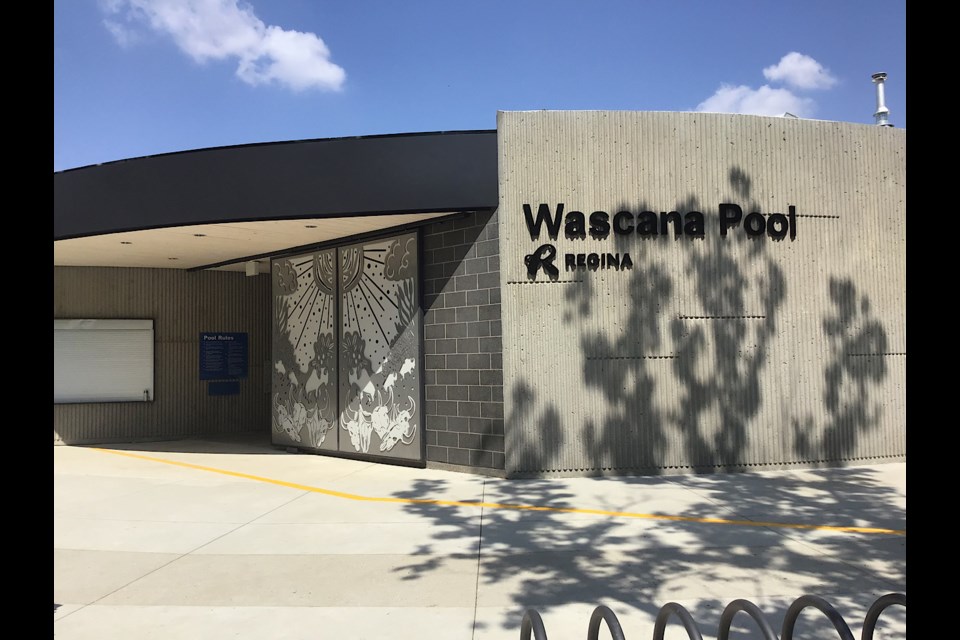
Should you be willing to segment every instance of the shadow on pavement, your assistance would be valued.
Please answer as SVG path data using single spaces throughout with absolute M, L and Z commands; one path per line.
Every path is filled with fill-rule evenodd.
M 845 617 L 889 592 L 906 592 L 906 536 L 646 519 L 503 509 L 483 509 L 477 606 L 506 608 L 499 625 L 512 633 L 519 629 L 524 609 L 548 607 L 626 603 L 654 619 L 661 606 L 672 601 L 716 599 L 706 610 L 692 611 L 704 630 L 715 629 L 723 607 L 736 598 L 776 597 L 788 601 L 780 610 L 767 613 L 772 624 L 780 624 L 787 605 L 801 595 L 818 595 L 831 601 Z M 486 480 L 484 502 L 744 520 L 773 523 L 865 527 L 906 530 L 905 495 L 881 480 L 880 471 L 866 467 L 761 474 L 579 479 L 574 483 L 552 480 Z M 405 509 L 435 522 L 437 533 L 423 543 L 404 571 L 412 581 L 443 566 L 434 547 L 438 541 L 477 535 L 475 513 L 430 504 L 410 504 Z M 400 498 L 420 498 L 444 491 L 444 480 L 419 480 L 411 489 L 391 494 Z M 850 615 L 851 629 L 863 620 Z M 680 492 L 683 504 L 669 502 Z

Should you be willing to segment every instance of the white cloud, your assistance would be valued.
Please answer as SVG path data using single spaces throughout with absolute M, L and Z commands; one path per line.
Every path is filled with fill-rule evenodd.
M 120 17 L 130 25 L 145 24 L 155 31 L 170 36 L 178 47 L 198 63 L 214 60 L 237 59 L 236 76 L 250 85 L 277 83 L 297 91 L 313 88 L 332 90 L 341 90 L 346 77 L 344 69 L 330 61 L 330 51 L 320 37 L 313 33 L 290 30 L 266 24 L 256 16 L 251 6 L 239 4 L 238 0 L 101 0 L 101 8 L 111 17 L 103 22 L 120 44 L 125 46 L 132 42 L 133 30 L 117 21 Z
M 816 108 L 813 100 L 795 95 L 788 90 L 780 88 L 772 88 L 766 85 L 754 89 L 745 85 L 735 86 L 723 84 L 715 93 L 697 106 L 695 111 L 774 116 L 779 116 L 788 112 L 801 117 L 810 117 Z
M 790 52 L 781 58 L 778 64 L 764 68 L 763 73 L 768 80 L 774 82 L 781 82 L 798 89 L 827 89 L 837 84 L 837 79 L 826 69 L 812 57 L 796 52 Z
M 775 88 L 765 84 L 756 89 L 745 85 L 734 86 L 727 84 L 721 84 L 714 94 L 696 106 L 696 111 L 775 116 L 780 116 L 787 112 L 800 117 L 811 117 L 816 109 L 815 101 L 785 88 Z M 837 79 L 819 63 L 811 57 L 795 52 L 790 52 L 782 57 L 778 64 L 763 68 L 763 75 L 772 82 L 782 82 L 795 90 L 828 89 L 837 83 Z

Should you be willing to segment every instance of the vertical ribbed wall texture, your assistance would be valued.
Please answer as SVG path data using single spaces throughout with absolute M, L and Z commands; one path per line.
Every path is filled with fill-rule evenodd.
M 500 234 L 507 473 L 512 475 L 631 473 L 655 474 L 903 460 L 906 454 L 905 131 L 847 123 L 718 114 L 634 112 L 504 112 L 499 114 Z M 591 237 L 589 218 L 594 211 L 631 213 L 622 219 L 635 226 L 639 212 L 701 212 L 705 223 L 702 237 L 636 234 Z M 745 215 L 796 212 L 796 239 L 748 238 L 743 223 L 720 236 L 719 203 L 739 204 Z M 585 236 L 530 237 L 522 205 L 529 204 L 535 216 L 541 203 L 583 212 L 588 222 Z M 633 264 L 629 269 L 565 269 L 565 253 L 629 253 Z M 531 279 L 524 259 L 544 244 L 555 245 L 559 277 L 552 281 L 542 269 Z
M 271 312 L 270 277 L 264 276 L 249 277 L 237 272 L 190 272 L 168 269 L 77 267 L 54 267 L 54 318 L 153 318 L 155 337 L 155 398 L 154 402 L 69 404 L 54 404 L 54 440 L 69 443 L 98 443 L 260 431 L 270 431 L 269 387 L 265 381 L 263 367 L 270 362 Z M 207 382 L 199 380 L 199 337 L 201 332 L 248 332 L 249 366 L 248 377 L 240 380 L 240 394 L 232 396 L 207 396 Z
M 425 378 L 427 461 L 500 470 L 504 469 L 503 381 L 501 332 L 498 221 L 496 212 L 479 212 L 426 226 L 423 230 L 423 277 Z

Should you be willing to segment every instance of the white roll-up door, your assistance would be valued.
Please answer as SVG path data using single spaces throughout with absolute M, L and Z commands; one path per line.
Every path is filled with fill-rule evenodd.
M 54 403 L 114 402 L 121 401 L 151 401 L 154 397 L 154 341 L 153 320 L 54 319 Z

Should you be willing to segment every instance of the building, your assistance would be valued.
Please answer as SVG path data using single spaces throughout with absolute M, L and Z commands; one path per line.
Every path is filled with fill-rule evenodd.
M 512 476 L 682 473 L 903 461 L 906 456 L 906 327 L 905 130 L 848 123 L 722 114 L 607 111 L 499 112 L 496 130 L 313 140 L 199 150 L 110 163 L 54 173 L 55 442 L 92 443 L 268 430 L 275 445 L 309 452 Z M 140 320 L 140 346 L 124 342 L 133 330 L 119 321 Z

